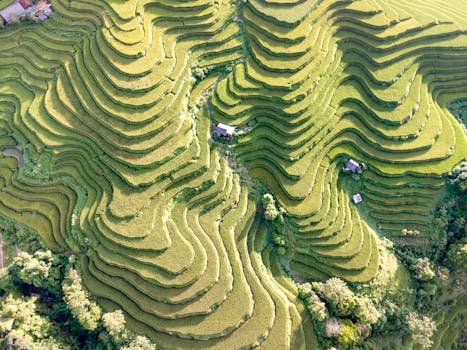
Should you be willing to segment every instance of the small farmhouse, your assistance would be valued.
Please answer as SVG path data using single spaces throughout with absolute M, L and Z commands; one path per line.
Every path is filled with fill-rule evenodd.
M 354 204 L 357 204 L 363 201 L 362 200 L 361 194 L 357 193 L 357 194 L 352 196 L 352 200 Z
M 0 10 L 0 24 L 8 25 L 27 19 L 37 22 L 43 21 L 50 17 L 51 13 L 52 15 L 51 4 L 46 0 L 19 0 Z
M 235 131 L 235 127 L 227 125 L 222 123 L 218 123 L 215 129 L 215 133 L 220 136 L 225 137 L 229 137 L 234 135 Z
M 351 159 L 346 162 L 345 167 L 351 171 L 351 172 L 358 173 L 356 172 L 360 173 L 363 171 L 362 166 L 356 161 L 352 159 Z
M 1 10 L 0 11 L 0 15 L 4 22 L 4 24 L 8 25 L 20 20 L 21 17 L 26 16 L 27 12 L 25 8 L 21 5 L 19 1 L 18 1 L 5 8 Z

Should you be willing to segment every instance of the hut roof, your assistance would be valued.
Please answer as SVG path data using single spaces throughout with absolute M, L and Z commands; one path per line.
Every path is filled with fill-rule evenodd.
M 357 193 L 357 194 L 352 196 L 352 201 L 355 203 L 353 204 L 357 204 L 363 201 L 362 200 L 361 194 Z
M 352 159 L 351 158 L 348 162 L 347 160 L 346 167 L 349 169 L 354 172 L 358 170 L 360 166 L 360 164 L 354 160 Z
M 235 127 L 227 125 L 219 122 L 215 129 L 215 133 L 222 136 L 229 136 L 233 135 L 235 131 Z
M 4 20 L 6 24 L 10 24 L 15 21 L 19 19 L 19 18 L 27 13 L 27 10 L 18 2 L 16 2 L 0 10 L 0 15 Z

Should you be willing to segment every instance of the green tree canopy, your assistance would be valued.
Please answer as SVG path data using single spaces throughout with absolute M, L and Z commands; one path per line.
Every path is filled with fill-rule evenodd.
M 406 317 L 406 323 L 412 335 L 413 339 L 415 343 L 420 345 L 424 349 L 430 349 L 433 343 L 431 339 L 436 329 L 436 325 L 434 321 L 430 318 L 425 316 L 421 316 L 415 312 L 409 312 Z
M 35 251 L 32 255 L 26 252 L 20 252 L 13 260 L 11 265 L 9 266 L 8 271 L 11 277 L 18 282 L 21 282 L 32 285 L 38 288 L 43 288 L 56 295 L 60 294 L 60 285 L 62 278 L 61 266 L 62 266 L 60 259 L 49 250 L 45 251 Z
M 69 268 L 62 285 L 63 297 L 68 307 L 73 315 L 78 321 L 84 329 L 91 331 L 95 330 L 99 326 L 101 319 L 101 308 L 94 302 L 89 300 L 87 292 L 83 287 L 81 278 L 77 271 L 73 268 Z
M 319 284 L 319 292 L 324 299 L 328 302 L 331 307 L 332 311 L 337 315 L 342 316 L 346 316 L 351 314 L 355 308 L 357 304 L 356 296 L 354 294 L 348 287 L 345 281 L 341 279 L 337 278 L 330 278 L 326 282 Z
M 122 350 L 156 350 L 156 345 L 151 342 L 146 336 L 137 335 L 131 342 L 124 346 L 119 349 Z
M 428 258 L 420 258 L 416 261 L 415 268 L 415 274 L 417 279 L 424 281 L 430 280 L 434 278 L 435 277 L 435 273 L 433 269 L 433 265 L 432 264 Z
M 29 350 L 41 350 L 45 349 L 50 350 L 62 350 L 71 349 L 68 345 L 61 342 L 55 337 L 59 331 L 46 314 L 41 313 L 37 306 L 38 296 L 27 297 L 23 296 L 16 296 L 12 294 L 8 294 L 1 302 L 0 315 L 0 333 L 3 346 L 8 349 Z

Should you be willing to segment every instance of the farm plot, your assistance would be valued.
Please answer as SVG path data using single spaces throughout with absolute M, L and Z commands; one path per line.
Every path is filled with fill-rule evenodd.
M 433 209 L 444 185 L 440 177 L 466 156 L 467 142 L 465 133 L 445 105 L 466 95 L 466 21 L 449 8 L 427 7 L 418 0 L 411 15 L 408 1 L 387 1 L 379 8 L 376 1 L 254 0 L 247 1 L 153 1 L 55 0 L 53 17 L 38 25 L 24 23 L 0 29 L 0 147 L 22 146 L 26 165 L 22 169 L 15 158 L 0 156 L 0 212 L 37 230 L 49 247 L 57 252 L 80 251 L 83 281 L 105 310 L 123 309 L 130 327 L 151 337 L 164 349 L 300 349 L 317 347 L 309 315 L 296 297 L 297 289 L 271 245 L 254 186 L 237 172 L 236 163 L 246 167 L 251 176 L 268 187 L 284 210 L 291 229 L 287 233 L 289 266 L 305 280 L 323 280 L 336 275 L 352 283 L 372 280 L 379 267 L 379 240 L 376 230 L 397 236 L 404 229 L 431 234 Z M 241 131 L 229 145 L 219 146 L 211 134 L 217 121 L 237 126 Z M 367 165 L 363 174 L 353 177 L 342 170 L 349 157 Z M 352 180 L 364 198 L 359 208 L 352 203 L 347 184 Z M 446 343 L 446 337 L 440 333 L 437 342 Z

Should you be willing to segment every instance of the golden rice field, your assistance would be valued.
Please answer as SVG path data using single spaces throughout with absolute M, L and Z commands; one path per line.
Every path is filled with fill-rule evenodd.
M 84 283 L 105 310 L 123 309 L 130 329 L 146 334 L 165 349 L 314 349 L 317 341 L 308 314 L 297 297 L 297 288 L 292 277 L 303 280 L 324 280 L 334 275 L 350 282 L 369 282 L 379 269 L 379 234 L 396 237 L 404 229 L 421 231 L 421 235 L 431 235 L 434 207 L 443 188 L 442 175 L 467 156 L 467 138 L 464 130 L 447 108 L 448 102 L 467 97 L 467 17 L 465 0 L 250 0 L 244 1 L 222 0 L 53 0 L 54 15 L 40 24 L 23 24 L 0 29 L 0 146 L 22 148 L 26 165 L 22 168 L 14 157 L 0 157 L 0 212 L 37 230 L 49 247 L 56 252 L 71 250 L 87 253 L 80 260 Z M 280 259 L 272 245 L 261 213 L 260 199 L 251 183 L 263 183 L 286 211 L 288 255 Z M 230 145 L 220 144 L 211 132 L 218 121 L 238 127 L 239 134 Z M 366 164 L 367 168 L 356 181 L 342 169 L 349 157 Z M 357 182 L 364 201 L 358 206 L 352 204 L 349 189 Z

